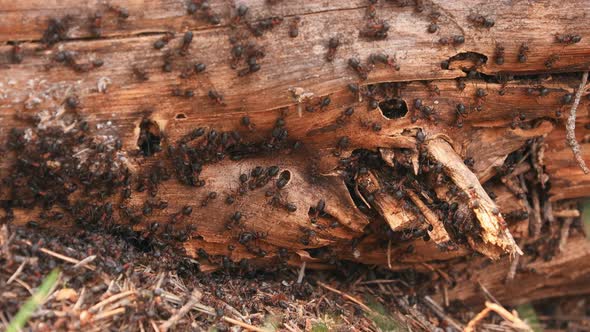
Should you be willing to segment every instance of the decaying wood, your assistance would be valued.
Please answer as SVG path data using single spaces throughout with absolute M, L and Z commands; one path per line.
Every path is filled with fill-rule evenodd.
M 521 262 L 513 280 L 505 282 L 505 277 L 510 268 L 511 263 L 509 259 L 505 259 L 495 264 L 490 264 L 484 261 L 454 264 L 450 274 L 459 276 L 457 280 L 457 286 L 449 290 L 449 299 L 458 300 L 468 304 L 479 305 L 483 295 L 478 283 L 484 285 L 494 297 L 504 305 L 516 305 L 530 302 L 539 299 L 578 294 L 590 294 L 589 279 L 589 268 L 586 262 L 590 254 L 590 245 L 583 236 L 570 237 L 563 251 L 549 261 L 546 261 L 540 257 L 536 259 L 521 255 Z
M 101 1 L 86 3 L 68 0 L 56 4 L 33 1 L 5 3 L 0 14 L 0 40 L 11 43 L 0 47 L 0 144 L 10 140 L 16 127 L 28 145 L 34 145 L 50 127 L 58 127 L 64 135 L 85 135 L 88 139 L 71 148 L 81 166 L 95 153 L 91 168 L 127 169 L 135 182 L 127 199 L 119 187 L 98 202 L 92 188 L 67 197 L 97 210 L 109 202 L 115 210 L 108 230 L 128 229 L 138 237 L 175 246 L 185 254 L 200 260 L 204 271 L 247 259 L 266 267 L 280 261 L 309 268 L 326 268 L 336 258 L 399 269 L 414 268 L 425 262 L 453 262 L 475 251 L 495 260 L 506 254 L 523 254 L 514 238 L 527 242 L 530 217 L 535 235 L 542 231 L 541 206 L 590 195 L 590 176 L 581 171 L 567 146 L 564 117 L 572 106 L 563 99 L 575 91 L 580 81 L 573 73 L 587 70 L 590 62 L 590 30 L 583 13 L 590 11 L 589 1 L 577 0 L 565 4 L 555 1 L 482 4 L 473 0 L 425 1 L 422 11 L 412 2 L 385 1 L 376 6 L 377 16 L 390 24 L 388 38 L 369 41 L 358 32 L 366 24 L 367 1 L 307 2 L 282 1 L 272 5 L 262 0 L 241 1 L 250 7 L 245 20 L 254 23 L 268 17 L 301 17 L 298 37 L 290 38 L 286 22 L 256 38 L 244 23 L 234 24 L 235 3 L 213 0 L 211 9 L 221 19 L 218 25 L 201 16 L 188 16 L 185 4 L 152 0 L 110 4 L 127 8 L 130 17 L 124 19 Z M 252 43 L 264 49 L 259 71 L 240 76 L 231 66 L 232 45 L 228 39 L 245 34 L 243 44 Z M 50 211 L 67 215 L 62 221 L 49 223 L 42 219 L 40 205 L 23 207 L 17 201 L 11 209 L 16 224 L 69 229 L 78 217 L 62 205 Z M 202 187 L 183 183 L 176 174 L 179 167 L 198 167 L 185 159 L 172 157 L 175 152 L 214 145 L 214 158 L 202 163 L 198 177 L 205 181 Z M 577 251 L 583 245 L 569 238 L 562 253 L 548 263 L 526 263 L 537 270 L 560 271 L 578 264 L 581 272 L 590 268 Z M 575 139 L 581 143 L 581 159 L 590 160 L 587 129 L 589 100 L 583 96 L 577 107 Z M 385 53 L 401 67 L 376 64 L 364 81 L 349 64 L 352 57 L 367 65 L 372 53 Z M 33 156 L 7 148 L 0 151 L 0 179 L 16 173 L 16 163 Z M 42 41 L 50 19 L 70 20 L 65 38 L 48 48 Z M 524 280 L 535 280 L 540 287 L 514 301 L 538 299 L 547 288 L 564 286 L 564 279 L 543 279 L 534 274 Z M 543 202 L 527 201 L 525 177 L 531 171 L 543 190 L 548 180 L 551 189 L 542 195 Z M 135 190 L 140 181 L 148 182 L 153 170 L 161 166 L 169 171 L 169 179 L 157 181 L 155 197 L 147 190 Z M 505 279 L 504 261 L 482 270 L 482 278 L 492 283 Z M 468 18 L 473 8 L 496 19 L 491 29 L 474 26 Z M 103 61 L 102 65 L 84 72 L 56 60 L 67 50 L 79 65 Z M 148 133 L 158 136 L 160 150 L 143 155 L 140 142 Z M 532 153 L 511 166 L 510 156 L 541 136 Z M 456 203 L 470 226 L 456 225 L 457 216 L 441 208 L 442 203 Z M 0 186 L 0 200 L 14 201 L 16 182 Z M 581 42 L 568 44 L 556 42 L 556 34 L 581 34 Z M 280 172 L 259 182 L 253 174 L 258 166 L 267 172 L 276 165 Z M 91 33 L 92 17 L 99 12 L 104 16 L 99 37 Z M 450 298 L 471 300 L 477 295 L 458 286 Z M 330 37 L 341 40 L 332 62 L 326 60 Z M 379 167 L 363 165 L 362 151 L 374 151 Z M 159 51 L 153 47 L 168 31 L 176 36 Z M 463 35 L 465 42 L 442 46 L 439 39 Z M 193 42 L 181 52 L 184 31 L 193 31 Z M 64 165 L 48 156 L 47 167 L 57 172 Z M 440 30 L 432 35 L 426 29 L 435 16 Z M 146 210 L 146 206 L 159 200 L 168 202 L 165 207 Z M 207 64 L 204 73 L 189 72 L 196 63 Z M 22 50 L 22 61 L 13 61 L 16 47 Z M 169 71 L 162 70 L 167 57 L 173 58 Z M 226 134 L 233 143 L 216 144 Z M 205 134 L 187 139 L 199 127 Z M 529 47 L 524 61 L 519 61 L 524 46 Z M 567 287 L 551 294 L 562 295 L 572 290 Z M 78 98 L 80 104 L 71 108 L 71 96 Z M 349 91 L 350 84 L 359 84 L 359 91 Z M 502 288 L 496 284 L 487 287 L 495 292 Z M 82 219 L 81 226 L 96 227 Z M 514 283 L 523 275 L 517 271 Z M 8 208 L 0 217 L 8 217 Z

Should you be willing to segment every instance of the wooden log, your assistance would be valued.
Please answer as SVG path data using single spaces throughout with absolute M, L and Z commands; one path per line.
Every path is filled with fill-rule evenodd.
M 552 188 L 544 194 L 556 201 L 589 196 L 590 176 L 579 171 L 565 142 L 563 119 L 568 113 L 568 97 L 580 83 L 575 73 L 590 66 L 589 30 L 581 14 L 590 9 L 588 1 L 480 4 L 472 0 L 410 2 L 385 1 L 375 6 L 377 19 L 389 23 L 387 39 L 365 38 L 371 9 L 365 1 L 267 3 L 261 0 L 242 1 L 249 9 L 245 18 L 235 21 L 235 3 L 212 1 L 212 13 L 219 16 L 219 25 L 203 11 L 188 16 L 185 5 L 155 0 L 112 4 L 118 11 L 98 1 L 81 4 L 68 0 L 57 4 L 32 1 L 4 4 L 0 13 L 0 41 L 24 43 L 0 45 L 0 154 L 0 199 L 4 201 L 3 217 L 22 225 L 69 229 L 73 224 L 128 234 L 159 245 L 169 244 L 206 264 L 216 265 L 248 259 L 267 266 L 281 261 L 321 268 L 338 258 L 402 269 L 428 262 L 456 259 L 476 250 L 492 258 L 519 251 L 514 239 L 527 242 L 529 222 L 521 213 L 529 208 L 513 189 L 526 190 L 520 180 L 500 182 L 512 166 L 511 155 L 543 136 L 546 147 L 542 159 Z M 238 75 L 249 67 L 243 59 L 232 69 L 233 36 L 242 47 L 257 51 L 259 71 Z M 445 234 L 456 243 L 449 246 L 422 240 L 427 224 L 403 217 L 399 207 L 436 225 L 436 234 Z M 353 190 L 369 168 L 385 194 L 368 203 L 367 192 Z M 55 45 L 48 45 L 49 20 L 69 17 L 71 21 Z M 588 161 L 587 113 L 579 111 L 577 135 Z M 258 37 L 254 26 L 275 15 L 284 21 Z M 459 211 L 475 211 L 475 217 L 457 226 L 457 215 L 444 206 L 456 203 Z M 490 29 L 474 23 L 470 7 L 496 22 Z M 55 175 L 65 181 L 43 189 L 36 180 Z M 101 36 L 93 37 L 92 26 L 98 13 L 102 13 Z M 299 16 L 298 37 L 289 37 L 290 21 Z M 331 37 L 340 40 L 332 61 L 328 61 Z M 153 45 L 173 31 L 175 37 L 159 50 Z M 583 36 L 579 42 L 558 42 L 567 33 Z M 504 216 L 520 214 L 504 226 L 494 208 Z M 191 45 L 182 47 L 185 31 L 192 31 Z M 453 45 L 441 45 L 440 40 L 460 36 Z M 379 63 L 377 53 L 385 53 L 391 62 Z M 401 192 L 402 200 L 391 201 L 392 190 Z M 434 33 L 427 32 L 434 19 L 439 29 Z M 584 96 L 579 110 L 586 110 L 590 104 Z M 540 177 L 538 164 L 527 169 Z M 488 195 L 489 187 L 497 194 L 495 203 Z M 359 60 L 361 67 L 350 66 L 352 57 Z M 200 63 L 207 65 L 202 73 L 193 66 Z M 130 17 L 119 14 L 124 5 Z M 478 198 L 470 197 L 473 188 Z

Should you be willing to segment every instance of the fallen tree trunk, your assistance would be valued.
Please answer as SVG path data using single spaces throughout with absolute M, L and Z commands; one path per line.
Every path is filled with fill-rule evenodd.
M 577 14 L 590 9 L 587 1 L 485 5 L 472 14 L 473 1 L 387 1 L 371 7 L 364 0 L 302 6 L 289 2 L 245 1 L 250 9 L 241 17 L 233 4 L 213 2 L 210 10 L 199 9 L 191 16 L 185 7 L 154 1 L 128 4 L 126 8 L 96 3 L 82 6 L 75 2 L 41 6 L 33 2 L 13 3 L 0 14 L 0 40 L 13 43 L 0 47 L 0 142 L 4 142 L 0 171 L 4 220 L 31 227 L 59 228 L 84 227 L 120 233 L 152 249 L 171 245 L 186 255 L 199 259 L 204 271 L 233 265 L 245 259 L 263 267 L 281 262 L 323 269 L 342 259 L 397 269 L 428 270 L 423 263 L 445 265 L 475 252 L 492 259 L 523 254 L 523 245 L 536 245 L 540 233 L 546 240 L 558 238 L 553 210 L 566 209 L 573 200 L 590 195 L 590 176 L 581 172 L 566 142 L 564 123 L 580 81 L 578 73 L 590 67 L 589 28 Z M 577 137 L 585 160 L 589 160 L 587 137 L 589 99 L 584 96 L 578 108 Z M 570 260 L 551 268 L 555 274 L 578 263 L 586 270 L 585 260 Z M 550 295 L 569 294 L 574 286 L 561 279 L 556 283 L 565 290 Z M 455 298 L 469 299 L 473 296 L 459 289 Z

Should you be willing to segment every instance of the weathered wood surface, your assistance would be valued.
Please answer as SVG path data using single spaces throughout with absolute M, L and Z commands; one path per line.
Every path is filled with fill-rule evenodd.
M 145 117 L 156 122 L 164 135 L 163 148 L 174 144 L 193 129 L 200 127 L 222 131 L 238 131 L 244 141 L 261 143 L 268 140 L 278 118 L 284 119 L 290 140 L 303 142 L 303 153 L 289 149 L 236 161 L 227 160 L 204 167 L 202 177 L 208 181 L 205 187 L 196 189 L 173 180 L 160 183 L 157 194 L 169 203 L 132 227 L 144 235 L 152 223 L 169 224 L 170 216 L 188 205 L 195 206 L 190 217 L 183 218 L 174 228 L 196 226 L 196 230 L 182 246 L 188 255 L 197 256 L 198 248 L 206 248 L 210 256 L 226 256 L 236 262 L 245 257 L 267 264 L 278 256 L 279 247 L 297 253 L 290 258 L 293 265 L 305 259 L 311 267 L 325 267 L 330 258 L 342 258 L 400 269 L 431 261 L 441 261 L 461 257 L 473 249 L 496 258 L 500 252 L 517 252 L 514 244 L 484 245 L 472 242 L 455 250 L 441 251 L 432 241 L 410 240 L 391 244 L 383 240 L 384 220 L 378 215 L 368 216 L 359 210 L 339 176 L 339 160 L 358 149 L 412 150 L 416 160 L 421 146 L 416 134 L 423 132 L 427 142 L 444 138 L 456 153 L 456 160 L 474 158 L 471 170 L 487 190 L 493 186 L 498 199 L 488 207 L 488 216 L 496 203 L 503 215 L 528 209 L 505 185 L 493 182 L 507 156 L 535 137 L 545 137 L 544 164 L 551 182 L 550 196 L 553 201 L 590 196 L 590 177 L 579 170 L 566 143 L 563 122 L 570 106 L 562 101 L 565 94 L 573 93 L 579 82 L 574 73 L 590 68 L 590 28 L 586 23 L 590 2 L 581 0 L 564 3 L 553 1 L 502 3 L 482 3 L 478 1 L 425 1 L 421 12 L 413 2 L 401 7 L 398 1 L 383 1 L 376 6 L 377 17 L 390 23 L 389 36 L 384 40 L 368 40 L 358 35 L 366 23 L 366 1 L 282 1 L 272 5 L 262 0 L 239 2 L 250 6 L 246 19 L 253 22 L 271 16 L 284 17 L 284 22 L 261 37 L 245 37 L 265 49 L 260 71 L 241 77 L 231 67 L 231 35 L 248 30 L 241 24 L 234 30 L 229 23 L 237 5 L 230 1 L 212 1 L 212 9 L 221 17 L 221 25 L 212 25 L 204 19 L 189 16 L 182 2 L 148 1 L 111 2 L 128 8 L 130 17 L 121 21 L 101 2 L 68 2 L 0 1 L 0 41 L 23 41 L 24 59 L 20 64 L 11 63 L 12 45 L 0 45 L 0 142 L 7 140 L 11 128 L 31 128 L 27 117 L 62 109 L 66 96 L 77 95 L 82 106 L 75 112 L 90 124 L 91 135 L 120 138 L 126 166 L 139 175 L 166 153 L 144 158 L 138 152 L 139 125 Z M 267 204 L 266 189 L 252 191 L 229 207 L 223 201 L 238 190 L 240 174 L 259 166 L 273 165 L 290 172 L 292 181 L 284 189 L 285 197 L 298 205 L 292 214 Z M 384 82 L 404 82 L 396 86 L 381 85 L 375 97 L 379 102 L 393 98 L 403 100 L 410 111 L 398 119 L 368 107 L 368 96 L 361 98 L 348 90 L 347 83 L 358 83 L 362 86 Z M 363 82 L 347 63 L 350 57 L 358 57 L 363 64 L 374 52 L 383 52 L 398 60 L 400 71 L 378 64 Z M 40 41 L 50 18 L 74 17 L 67 39 L 45 50 Z M 54 60 L 60 51 L 72 51 L 80 64 L 101 58 L 103 65 L 82 74 Z M 589 101 L 585 96 L 578 109 L 578 135 L 586 160 L 590 160 L 587 128 Z M 195 33 L 187 56 L 175 56 L 171 72 L 162 72 L 165 52 L 177 50 L 187 29 Z M 266 235 L 256 241 L 256 248 L 267 253 L 264 259 L 236 242 L 244 231 Z M 519 244 L 528 236 L 529 220 L 521 220 L 507 225 Z M 91 38 L 88 17 L 103 12 L 102 37 Z M 489 29 L 474 26 L 467 18 L 472 12 L 493 18 L 496 24 Z M 326 202 L 326 217 L 318 217 L 321 228 L 310 222 L 309 211 L 323 198 Z M 16 155 L 5 151 L 0 162 L 0 179 L 8 176 Z M 199 61 L 208 65 L 205 72 L 181 79 L 181 71 Z M 133 192 L 126 205 L 140 212 L 148 193 Z M 326 62 L 329 38 L 337 36 L 342 40 L 333 62 Z M 416 98 L 435 109 L 433 119 L 424 118 L 413 106 Z M 557 44 L 555 34 L 581 34 L 581 42 L 569 45 Z M 227 220 L 238 210 L 244 215 L 242 228 L 226 230 Z M 169 30 L 177 35 L 163 50 L 155 50 L 152 45 Z M 466 43 L 454 46 L 439 45 L 439 38 L 463 34 Z M 40 212 L 15 209 L 16 223 L 24 224 Z M 310 101 L 298 103 L 291 92 L 295 87 L 314 94 Z M 310 114 L 304 106 L 319 103 L 324 96 L 330 96 L 331 104 Z M 289 23 L 296 16 L 300 16 L 299 37 L 289 38 Z M 433 12 L 439 12 L 439 31 L 433 34 L 427 32 Z M 461 102 L 469 112 L 458 129 L 456 107 Z M 195 90 L 192 98 L 171 96 L 175 88 Z M 213 102 L 207 95 L 213 89 L 224 95 L 223 105 Z M 522 43 L 529 45 L 526 63 L 517 60 Z M 146 69 L 149 79 L 141 81 L 133 73 L 133 67 Z M 504 64 L 496 64 L 496 46 L 505 47 Z M 330 254 L 316 256 L 304 250 L 329 247 Z M 209 192 L 218 192 L 218 198 L 199 208 Z M 240 123 L 246 115 L 256 127 L 247 128 Z M 0 188 L 0 199 L 8 199 L 8 187 Z M 342 117 L 348 107 L 354 107 L 354 115 Z M 342 136 L 350 141 L 345 147 L 338 146 Z M 451 59 L 448 69 L 441 69 L 441 62 Z M 540 87 L 548 88 L 547 96 L 539 96 Z M 310 167 L 321 176 L 310 179 Z M 446 193 L 436 188 L 438 197 L 444 200 Z M 480 88 L 487 94 L 483 97 L 475 96 Z M 546 61 L 559 57 L 548 69 Z M 475 75 L 462 81 L 471 69 Z M 99 82 L 107 83 L 105 89 L 99 88 Z M 466 53 L 466 59 L 452 58 Z M 336 220 L 339 227 L 327 227 Z M 402 220 L 406 228 L 415 228 Z M 497 233 L 504 230 L 494 224 Z
M 481 305 L 481 299 L 487 297 L 486 290 L 504 305 L 518 305 L 541 299 L 561 296 L 589 294 L 590 273 L 588 264 L 586 263 L 590 256 L 590 246 L 585 236 L 576 236 L 569 240 L 565 251 L 547 261 L 540 257 L 533 260 L 528 257 L 521 258 L 513 280 L 506 280 L 512 263 L 507 259 L 491 265 L 483 260 L 455 265 L 449 270 L 444 270 L 456 278 L 457 286 L 449 289 L 448 296 L 449 300 L 457 300 L 469 305 Z M 484 291 L 480 285 L 485 287 Z

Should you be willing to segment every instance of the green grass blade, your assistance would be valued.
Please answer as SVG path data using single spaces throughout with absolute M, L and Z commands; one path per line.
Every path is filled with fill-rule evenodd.
M 43 281 L 36 291 L 21 307 L 10 323 L 6 331 L 9 332 L 17 332 L 24 327 L 30 317 L 48 295 L 52 288 L 58 280 L 59 274 L 59 270 L 54 268 L 50 273 Z

